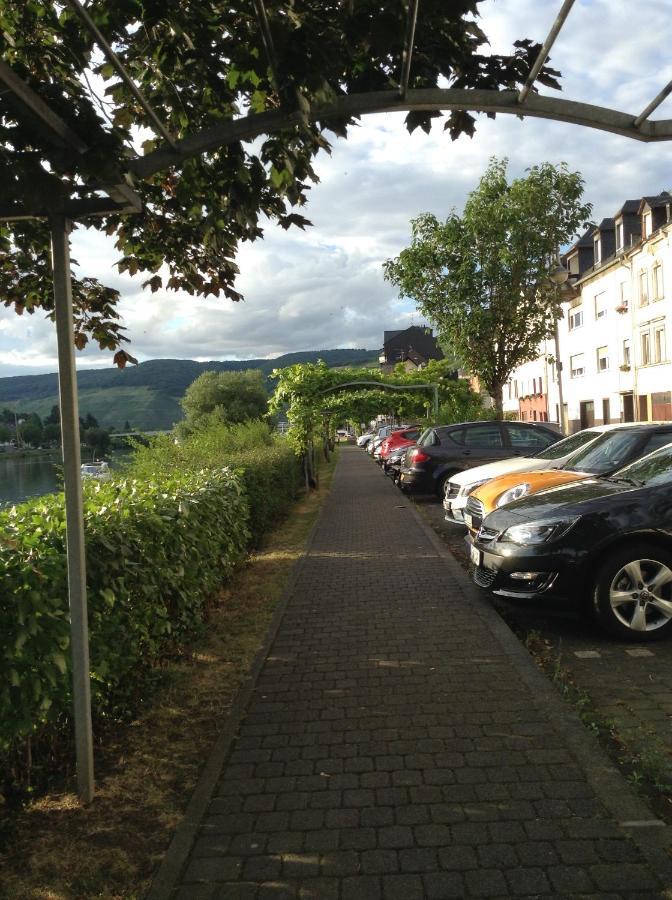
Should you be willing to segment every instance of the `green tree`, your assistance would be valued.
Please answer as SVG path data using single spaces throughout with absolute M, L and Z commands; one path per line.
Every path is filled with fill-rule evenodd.
M 569 171 L 564 163 L 556 167 L 547 162 L 530 169 L 526 177 L 507 182 L 507 160 L 492 159 L 476 190 L 470 194 L 461 217 L 454 210 L 443 223 L 427 212 L 412 220 L 412 244 L 385 264 L 385 277 L 399 288 L 401 295 L 415 300 L 424 314 L 437 326 L 441 334 L 494 399 L 497 417 L 502 418 L 502 390 L 513 369 L 537 356 L 540 342 L 553 334 L 554 324 L 561 311 L 560 296 L 548 276 L 561 245 L 570 241 L 590 217 L 592 206 L 582 201 L 583 180 L 579 173 Z
M 60 427 L 60 409 L 58 405 L 53 405 L 49 414 L 44 418 L 43 422 L 44 426 L 58 424 Z
M 82 435 L 83 443 L 94 451 L 94 456 L 102 456 L 109 452 L 111 442 L 109 430 L 97 427 L 92 427 L 85 430 Z
M 43 429 L 43 442 L 50 444 L 56 444 L 60 443 L 61 437 L 61 432 L 60 423 L 45 422 Z
M 35 414 L 31 414 L 28 418 L 19 425 L 20 438 L 22 443 L 28 445 L 35 447 L 41 443 L 43 436 L 43 429 L 40 418 Z
M 6 443 L 10 441 L 13 435 L 13 433 L 9 426 L 5 424 L 0 422 L 0 442 Z
M 180 428 L 183 433 L 189 433 L 216 422 L 231 424 L 239 423 L 264 416 L 268 410 L 268 395 L 263 374 L 260 370 L 251 369 L 243 371 L 223 372 L 208 371 L 199 376 L 187 389 L 181 402 L 185 415 L 185 422 L 180 424 Z
M 3 202 L 42 208 L 129 176 L 144 205 L 137 215 L 91 217 L 86 224 L 113 236 L 120 255 L 119 271 L 147 273 L 147 287 L 242 299 L 234 287 L 238 243 L 262 236 L 264 219 L 286 227 L 310 224 L 300 213 L 315 175 L 312 160 L 321 149 L 328 149 L 327 130 L 344 137 L 352 121 L 339 114 L 316 116 L 312 110 L 335 104 L 344 95 L 399 88 L 407 16 L 406 3 L 327 0 L 267 4 L 273 62 L 265 51 L 263 34 L 251 0 L 210 0 L 206 3 L 90 0 L 86 8 L 176 142 L 248 113 L 287 112 L 285 127 L 252 144 L 235 141 L 176 164 L 159 137 L 145 140 L 142 153 L 161 155 L 157 167 L 140 166 L 130 150 L 140 130 L 154 127 L 134 96 L 97 49 L 93 38 L 69 4 L 26 0 L 3 0 L 0 27 L 0 56 L 86 145 L 86 152 L 71 151 L 45 138 L 32 117 L 21 116 L 5 96 L 0 104 L 0 180 Z M 491 54 L 486 36 L 476 22 L 479 0 L 463 0 L 459 3 L 421 3 L 410 80 L 411 88 L 432 88 L 448 81 L 454 88 L 518 88 L 525 82 L 540 48 L 529 41 L 517 41 L 509 55 Z M 48 224 L 43 220 L 27 219 L 0 225 L 0 298 L 19 313 L 53 309 Z M 74 278 L 75 342 L 80 349 L 93 337 L 103 348 L 114 349 L 125 339 L 116 310 L 119 292 L 91 278 Z M 467 112 L 453 111 L 445 122 L 452 138 L 474 131 L 474 118 Z M 428 129 L 436 113 L 419 111 L 407 115 L 407 127 Z M 554 70 L 544 67 L 536 81 L 557 87 Z M 101 97 L 91 90 L 91 72 L 105 84 Z

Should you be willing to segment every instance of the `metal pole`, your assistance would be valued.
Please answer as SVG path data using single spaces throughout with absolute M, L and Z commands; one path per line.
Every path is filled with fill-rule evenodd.
M 559 329 L 558 324 L 560 319 L 556 319 L 554 336 L 556 365 L 556 377 L 558 393 L 560 427 L 564 434 L 567 434 L 568 424 L 566 420 L 566 416 L 563 399 L 562 376 L 562 362 L 560 356 L 560 350 Z
M 65 495 L 68 582 L 71 634 L 71 652 L 73 675 L 73 696 L 78 794 L 82 803 L 87 804 L 93 799 L 94 788 L 90 685 L 85 549 L 83 519 L 78 400 L 74 350 L 73 312 L 69 244 L 70 222 L 62 215 L 54 215 L 50 218 L 52 249 L 54 298 L 58 350 L 60 407 Z

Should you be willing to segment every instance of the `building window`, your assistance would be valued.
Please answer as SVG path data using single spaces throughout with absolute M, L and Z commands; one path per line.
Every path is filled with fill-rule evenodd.
M 630 289 L 629 282 L 623 280 L 619 285 L 619 300 L 618 307 L 624 310 L 627 310 L 629 306 Z
M 515 398 L 517 399 L 519 395 L 518 390 L 518 382 L 516 379 L 514 382 Z
M 608 347 L 605 346 L 597 348 L 597 371 L 600 372 L 607 371 L 609 367 Z
M 639 274 L 639 299 L 640 305 L 647 305 L 649 301 L 648 288 L 648 272 L 645 270 L 641 270 Z
M 659 363 L 664 362 L 666 358 L 665 324 L 653 326 L 653 363 Z
M 653 268 L 653 300 L 662 300 L 664 295 L 663 274 L 663 267 L 661 262 L 657 261 Z
M 607 296 L 606 292 L 601 292 L 595 296 L 595 316 L 596 320 L 607 316 Z
M 650 212 L 644 214 L 643 219 L 643 235 L 645 239 L 651 236 L 652 232 L 652 216 Z
M 610 424 L 610 402 L 609 398 L 603 398 L 602 402 L 603 424 Z
M 651 362 L 651 354 L 650 333 L 648 330 L 640 333 L 641 359 L 641 366 L 648 366 Z
M 594 239 L 594 261 L 597 266 L 601 261 L 601 242 L 599 236 Z
M 579 327 L 583 324 L 583 312 L 582 308 L 576 308 L 569 311 L 569 330 L 571 331 Z
M 623 365 L 629 367 L 630 367 L 631 363 L 631 344 L 630 339 L 624 339 L 623 342 L 622 351 Z
M 570 357 L 570 370 L 572 378 L 582 376 L 585 372 L 584 356 L 583 352 Z
M 619 250 L 623 248 L 623 221 L 618 221 L 615 227 L 615 231 L 616 249 Z

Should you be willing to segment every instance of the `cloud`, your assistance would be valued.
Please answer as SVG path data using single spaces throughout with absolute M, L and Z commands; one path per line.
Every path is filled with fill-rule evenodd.
M 141 360 L 156 357 L 229 358 L 267 357 L 294 350 L 336 347 L 380 347 L 383 330 L 422 321 L 409 304 L 399 301 L 394 287 L 383 280 L 383 262 L 403 249 L 410 237 L 409 219 L 426 210 L 443 217 L 454 207 L 460 209 L 493 155 L 509 157 L 511 176 L 522 175 L 526 168 L 543 161 L 564 162 L 584 175 L 586 198 L 593 202 L 595 220 L 613 214 L 625 200 L 671 187 L 668 144 L 642 144 L 618 136 L 557 122 L 500 115 L 494 120 L 478 114 L 476 136 L 452 142 L 439 121 L 429 136 L 418 130 L 409 136 L 400 113 L 365 116 L 346 141 L 333 137 L 332 155 L 322 154 L 315 165 L 321 182 L 313 187 L 305 213 L 315 225 L 303 232 L 268 224 L 264 240 L 242 246 L 238 259 L 244 303 L 198 298 L 161 291 L 153 295 L 140 289 L 142 278 L 120 275 L 113 266 L 119 255 L 112 242 L 92 229 L 75 232 L 72 249 L 82 274 L 92 275 L 121 291 L 120 310 L 132 341 L 130 351 Z M 551 64 L 562 70 L 562 94 L 543 89 L 546 93 L 638 113 L 672 76 L 664 35 L 669 31 L 669 2 L 660 0 L 647 3 L 645 15 L 634 15 L 630 4 L 615 4 L 606 0 L 577 0 L 551 54 Z M 56 370 L 56 344 L 53 324 L 40 315 L 19 317 L 3 307 L 0 311 L 0 374 Z M 550 27 L 558 5 L 529 0 L 489 0 L 481 5 L 482 24 L 496 52 L 510 49 L 513 40 L 526 36 L 542 42 Z M 81 367 L 111 365 L 110 356 L 90 347 L 77 356 Z M 653 117 L 672 117 L 672 98 L 668 98 Z

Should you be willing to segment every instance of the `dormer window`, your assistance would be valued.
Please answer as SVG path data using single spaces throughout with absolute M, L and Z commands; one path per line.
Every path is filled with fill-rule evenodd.
M 601 241 L 599 235 L 594 240 L 594 259 L 596 265 L 601 261 Z
M 615 228 L 615 233 L 616 249 L 618 250 L 623 249 L 623 224 L 622 220 L 616 223 Z
M 646 212 L 643 217 L 643 236 L 645 239 L 651 236 L 652 232 L 652 216 L 651 212 Z

